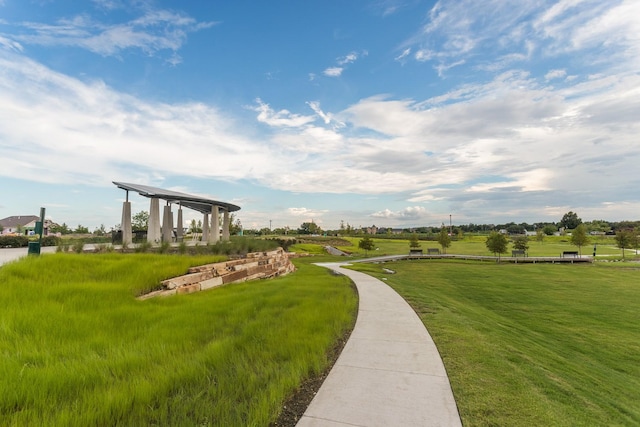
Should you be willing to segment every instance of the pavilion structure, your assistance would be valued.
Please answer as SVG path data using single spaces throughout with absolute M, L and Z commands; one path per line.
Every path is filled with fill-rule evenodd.
M 149 219 L 147 234 L 147 241 L 153 244 L 157 244 L 161 242 L 173 242 L 174 219 L 172 208 L 172 204 L 177 204 L 176 239 L 182 241 L 184 229 L 182 207 L 198 211 L 204 215 L 202 240 L 211 243 L 230 240 L 230 213 L 240 210 L 239 206 L 203 197 L 139 184 L 113 182 L 117 187 L 126 191 L 126 197 L 123 203 L 121 227 L 123 244 L 132 244 L 132 236 L 131 205 L 129 201 L 129 191 L 135 192 L 150 199 Z M 166 203 L 163 210 L 162 222 L 160 215 L 160 200 Z M 222 213 L 222 225 L 219 218 Z

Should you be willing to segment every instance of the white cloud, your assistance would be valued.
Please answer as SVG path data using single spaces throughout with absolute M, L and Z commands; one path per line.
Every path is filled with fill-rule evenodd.
M 344 127 L 345 125 L 343 122 L 337 121 L 331 113 L 326 113 L 322 110 L 318 101 L 311 101 L 307 103 L 310 107 L 327 125 L 333 122 L 337 128 Z
M 324 75 L 330 77 L 337 77 L 341 76 L 345 69 L 345 66 L 353 63 L 360 58 L 364 57 L 368 55 L 368 51 L 364 50 L 360 52 L 351 52 L 343 57 L 337 58 L 336 62 L 338 66 L 330 67 L 326 68 L 323 72 Z
M 425 62 L 431 60 L 434 56 L 434 52 L 431 51 L 427 49 L 423 49 L 416 51 L 416 52 L 414 56 L 417 61 L 421 62 Z M 408 49 L 404 51 L 408 53 L 411 49 Z
M 326 69 L 325 69 L 323 73 L 325 76 L 332 77 L 339 77 L 342 73 L 344 69 L 345 68 L 339 67 L 330 67 Z
M 393 58 L 397 61 L 401 61 L 407 57 L 411 54 L 411 48 L 405 48 L 402 53 L 395 58 Z
M 53 24 L 34 22 L 24 22 L 19 25 L 26 31 L 19 34 L 3 35 L 16 43 L 49 46 L 70 46 L 82 48 L 103 56 L 114 56 L 127 49 L 139 49 L 148 54 L 152 54 L 164 50 L 177 51 L 185 43 L 188 33 L 197 31 L 214 26 L 215 22 L 199 22 L 193 18 L 185 15 L 165 10 L 157 10 L 147 9 L 140 17 L 124 23 L 102 23 L 85 14 L 59 20 Z M 102 1 L 96 5 L 108 11 L 120 6 L 114 2 Z M 169 62 L 177 63 L 175 56 Z
M 550 80 L 563 78 L 567 75 L 566 70 L 562 69 L 554 69 L 556 70 L 551 70 L 544 76 L 546 80 Z
M 55 183 L 82 182 L 89 184 L 106 185 L 113 179 L 156 182 L 155 175 L 188 174 L 195 176 L 228 179 L 262 175 L 282 168 L 279 159 L 286 163 L 289 159 L 271 154 L 266 146 L 254 143 L 239 132 L 233 119 L 222 114 L 213 107 L 198 103 L 168 104 L 148 102 L 114 91 L 102 82 L 83 82 L 55 72 L 34 62 L 13 54 L 0 52 L 0 158 L 4 159 L 0 175 L 13 178 Z M 203 159 L 215 159 L 214 166 Z
M 0 47 L 11 50 L 19 52 L 23 51 L 23 48 L 20 43 L 17 42 L 9 39 L 0 35 Z
M 344 57 L 338 59 L 337 61 L 338 65 L 342 65 L 349 64 L 354 62 L 358 59 L 358 55 L 354 52 L 350 53 Z
M 597 0 L 570 0 L 554 2 L 541 2 L 533 0 L 521 0 L 515 8 L 512 3 L 499 0 L 480 2 L 472 0 L 440 0 L 430 11 L 428 23 L 402 46 L 415 49 L 414 60 L 421 62 L 438 59 L 441 65 L 436 69 L 442 76 L 449 64 L 457 64 L 463 61 L 479 70 L 492 71 L 499 70 L 516 61 L 531 60 L 534 54 L 541 58 L 555 58 L 571 52 L 574 59 L 589 67 L 604 66 L 624 67 L 629 72 L 637 70 L 640 64 L 640 2 L 633 0 L 621 0 L 614 2 L 604 2 Z M 607 55 L 601 55 L 602 49 L 606 49 Z M 578 50 L 581 54 L 576 56 Z
M 325 214 L 328 211 L 324 210 L 311 209 L 303 207 L 291 207 L 287 209 L 287 213 L 291 216 L 295 217 L 310 218 L 308 219 L 318 218 Z
M 270 106 L 259 99 L 256 99 L 257 107 L 253 108 L 253 110 L 259 113 L 257 119 L 261 122 L 276 127 L 300 127 L 310 123 L 316 119 L 312 116 L 304 116 L 292 113 L 287 110 L 274 111 Z
M 433 68 L 437 70 L 438 76 L 442 77 L 444 74 L 444 72 L 452 68 L 465 64 L 466 61 L 462 60 L 447 64 L 441 63 Z
M 432 217 L 425 207 L 419 206 L 414 206 L 412 207 L 407 207 L 402 210 L 398 211 L 394 211 L 387 209 L 373 213 L 370 217 L 390 220 L 411 221 L 419 222 L 423 221 Z

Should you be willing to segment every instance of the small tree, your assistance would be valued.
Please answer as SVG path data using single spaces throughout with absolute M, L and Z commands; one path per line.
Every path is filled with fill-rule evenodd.
M 89 231 L 88 227 L 83 226 L 79 224 L 77 228 L 74 231 L 74 233 L 79 234 L 88 234 L 89 232 Z
M 500 254 L 507 252 L 508 245 L 508 241 L 505 235 L 502 234 L 495 231 L 492 231 L 488 237 L 485 244 L 488 249 L 498 257 L 498 262 L 500 259 Z
M 365 250 L 365 256 L 369 255 L 368 254 L 368 251 L 374 249 L 375 244 L 373 240 L 367 235 L 364 236 L 359 242 L 358 247 L 364 250 Z
M 62 225 L 52 224 L 50 227 L 50 232 L 55 233 L 65 234 L 69 234 L 72 232 L 71 231 L 68 226 L 64 222 Z
M 135 231 L 148 230 L 149 213 L 145 211 L 140 211 L 132 217 L 132 230 Z
M 621 230 L 616 232 L 615 239 L 617 247 L 621 249 L 622 253 L 623 259 L 625 258 L 625 248 L 631 248 L 633 237 L 632 232 L 625 230 Z
M 101 224 L 100 227 L 96 228 L 93 233 L 98 236 L 103 236 L 106 234 L 106 230 L 104 224 Z
M 525 235 L 521 236 L 517 236 L 513 238 L 513 245 L 514 249 L 519 250 L 525 251 L 525 254 L 527 250 L 528 252 L 529 247 L 528 240 L 529 242 L 528 236 Z
M 565 214 L 564 214 L 559 224 L 566 229 L 572 229 L 570 230 L 577 228 L 582 222 L 582 221 L 578 216 L 576 212 L 571 211 Z
M 446 228 L 442 227 L 438 235 L 437 241 L 441 246 L 444 254 L 445 253 L 446 255 L 446 248 L 448 248 L 451 244 L 451 238 L 448 234 Z
M 589 242 L 589 238 L 587 234 L 585 224 L 580 224 L 573 230 L 570 241 L 573 245 L 577 246 L 579 250 L 579 254 L 581 255 L 581 247 L 587 245 Z
M 543 228 L 543 233 L 544 231 L 545 235 L 552 236 L 557 230 L 557 228 L 552 225 L 548 224 L 550 225 L 545 225 Z
M 537 229 L 536 232 L 536 240 L 540 243 L 542 244 L 546 235 L 543 229 Z
M 421 246 L 419 242 L 417 234 L 414 232 L 413 232 L 410 239 L 409 244 L 410 248 L 418 248 Z
M 310 222 L 306 222 L 302 223 L 299 229 L 297 230 L 298 234 L 308 235 L 309 234 L 320 234 L 322 233 L 322 229 L 316 224 L 312 221 Z

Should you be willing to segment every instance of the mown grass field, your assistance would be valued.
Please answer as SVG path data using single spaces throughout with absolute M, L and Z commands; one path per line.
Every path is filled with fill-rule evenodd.
M 563 251 L 578 251 L 577 247 L 569 243 L 569 236 L 547 236 L 543 242 L 538 242 L 532 237 L 529 242 L 528 255 L 532 257 L 560 256 Z M 450 254 L 475 255 L 494 256 L 485 246 L 486 236 L 476 235 L 469 235 L 460 240 L 453 241 L 446 252 Z M 622 257 L 622 251 L 615 246 L 615 242 L 612 237 L 594 239 L 587 245 L 581 248 L 582 255 L 592 255 L 595 242 L 597 259 L 617 259 Z M 367 252 L 367 256 L 408 254 L 409 250 L 409 240 L 402 240 L 372 238 L 377 249 Z M 365 252 L 357 246 L 362 237 L 345 237 L 344 240 L 351 242 L 350 246 L 341 246 L 338 248 L 358 256 L 365 256 Z M 441 248 L 437 241 L 420 241 L 421 248 L 426 252 L 426 248 Z M 633 250 L 626 249 L 626 258 L 639 258 Z M 512 247 L 510 243 L 508 252 L 502 256 L 510 256 Z
M 138 301 L 135 296 L 156 286 L 162 279 L 183 274 L 189 266 L 213 262 L 215 257 L 200 257 L 111 253 L 86 255 L 57 254 L 25 259 L 5 265 L 0 270 L 0 425 L 23 426 L 112 426 L 169 425 L 264 426 L 275 420 L 285 400 L 303 379 L 322 371 L 327 365 L 327 351 L 352 323 L 357 305 L 356 296 L 346 278 L 331 275 L 326 269 L 310 265 L 311 259 L 296 260 L 298 271 L 278 279 L 231 285 L 196 294 Z
M 609 263 L 602 265 L 501 264 L 452 261 L 421 260 L 393 262 L 382 264 L 354 264 L 353 268 L 382 278 L 411 304 L 422 319 L 437 345 L 446 367 L 463 422 L 465 426 L 640 426 L 640 270 L 636 264 Z M 396 274 L 385 274 L 381 268 L 393 269 Z

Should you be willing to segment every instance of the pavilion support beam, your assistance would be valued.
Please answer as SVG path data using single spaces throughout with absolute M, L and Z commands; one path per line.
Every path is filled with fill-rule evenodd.
M 217 243 L 220 239 L 220 235 L 219 212 L 219 207 L 216 205 L 212 206 L 211 219 L 210 241 L 213 243 Z
M 183 240 L 184 229 L 183 228 L 183 213 L 181 205 L 179 205 L 179 207 L 177 217 L 176 232 L 176 236 L 177 242 L 182 242 Z
M 173 215 L 171 209 L 171 205 L 167 204 L 164 208 L 163 222 L 162 227 L 162 238 L 163 242 L 167 242 L 172 243 L 173 219 Z
M 156 244 L 160 243 L 162 234 L 161 233 L 160 211 L 159 206 L 159 198 L 150 198 L 150 206 L 148 227 L 147 234 L 147 241 L 152 244 Z
M 209 230 L 210 226 L 209 221 L 209 214 L 205 212 L 202 224 L 202 236 L 201 241 L 205 242 L 209 242 Z
M 224 210 L 223 213 L 223 219 L 222 236 L 222 240 L 225 241 L 229 241 L 230 239 L 230 215 L 228 210 Z
M 121 225 L 122 235 L 122 242 L 123 246 L 132 244 L 132 234 L 131 211 L 131 204 L 128 200 L 128 191 L 127 194 L 127 200 L 123 204 Z

